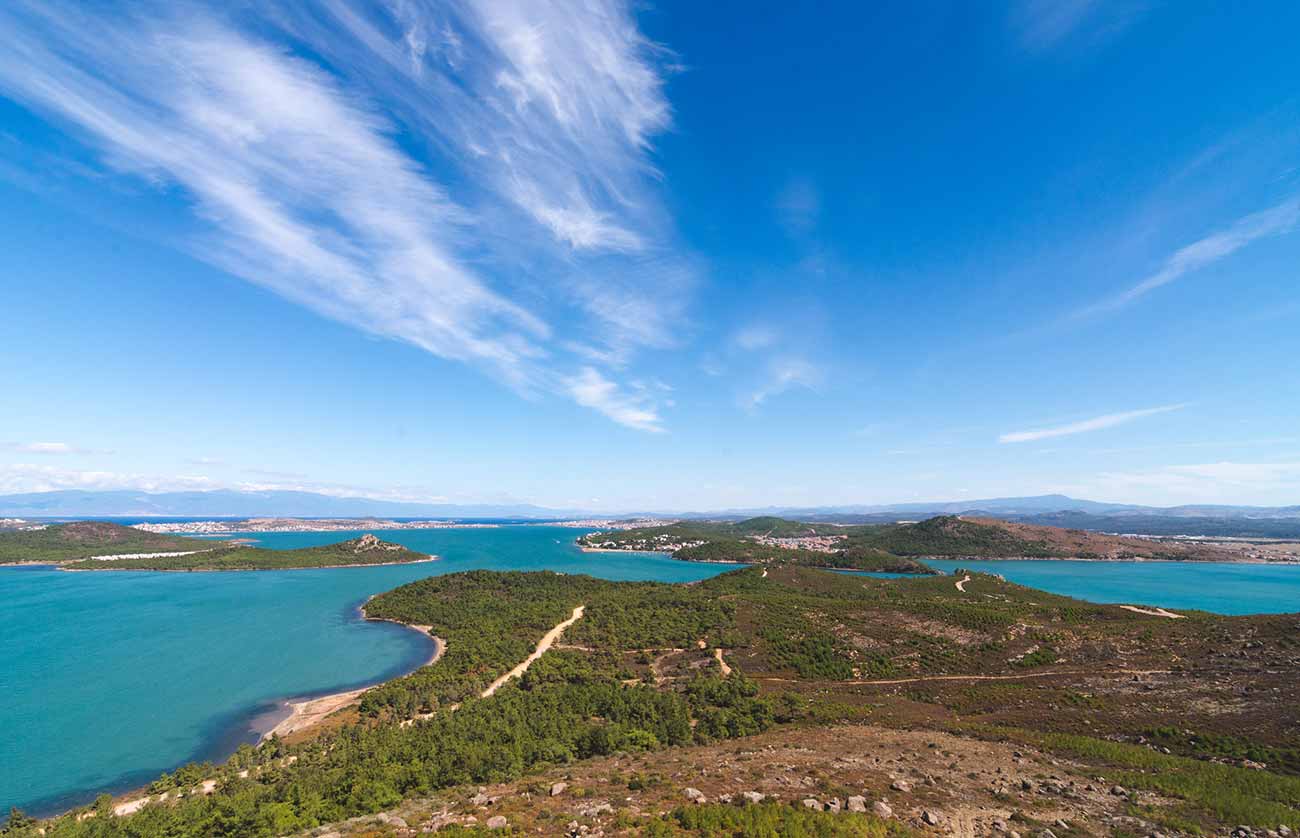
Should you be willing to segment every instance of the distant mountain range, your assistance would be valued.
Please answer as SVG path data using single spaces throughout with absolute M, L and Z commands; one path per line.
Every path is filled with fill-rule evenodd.
M 1300 506 L 1270 507 L 1220 505 L 1188 505 L 1161 507 L 1092 501 L 1057 494 L 1034 496 L 930 502 L 913 502 L 896 504 L 798 508 L 794 507 L 772 507 L 728 510 L 720 514 L 745 516 L 762 515 L 775 515 L 794 517 L 966 514 L 988 513 L 999 516 L 1023 516 L 1062 512 L 1075 512 L 1104 516 L 1221 517 L 1300 518 Z
M 211 517 L 215 518 L 278 517 L 491 518 L 553 518 L 574 515 L 572 511 L 552 510 L 526 504 L 437 504 L 388 501 L 356 497 L 337 497 L 315 493 L 291 491 L 243 491 L 225 490 L 151 493 L 139 491 L 100 491 L 63 490 L 0 496 L 0 516 L 19 517 Z
M 595 516 L 615 517 L 612 513 L 588 510 L 548 508 L 529 504 L 445 504 L 401 502 L 290 491 L 236 491 L 232 490 L 169 492 L 65 490 L 0 496 L 0 516 L 15 517 L 296 517 L 491 518 L 547 519 Z M 816 507 L 766 507 L 707 511 L 627 510 L 617 517 L 648 516 L 740 518 L 770 515 L 809 520 L 895 520 L 945 514 L 963 514 L 1030 519 L 1050 516 L 1095 524 L 1099 519 L 1123 530 L 1123 518 L 1134 522 L 1145 519 L 1300 519 L 1300 505 L 1283 507 L 1200 505 L 1160 507 L 1098 502 L 1059 495 L 934 502 Z

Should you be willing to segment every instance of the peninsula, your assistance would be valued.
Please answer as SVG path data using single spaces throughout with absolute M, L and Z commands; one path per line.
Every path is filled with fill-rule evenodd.
M 288 550 L 270 550 L 227 542 L 145 533 L 133 528 L 104 522 L 77 522 L 32 530 L 0 533 L 0 563 L 54 564 L 65 570 L 81 571 L 128 570 L 172 571 L 326 568 L 409 563 L 430 561 L 434 558 L 379 539 L 372 534 L 329 545 Z
M 876 525 L 843 525 L 765 517 L 737 521 L 680 521 L 659 526 L 601 530 L 578 538 L 581 549 L 666 552 L 681 560 L 751 563 L 775 562 L 814 567 L 908 573 L 933 573 L 923 562 L 926 557 L 975 561 L 994 559 L 1065 559 L 1111 561 L 1293 561 L 1300 557 L 1285 545 L 1159 537 L 1124 536 L 983 518 L 948 515 L 917 522 Z

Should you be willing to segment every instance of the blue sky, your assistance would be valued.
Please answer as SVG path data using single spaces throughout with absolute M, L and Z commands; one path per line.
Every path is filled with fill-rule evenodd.
M 448 2 L 225 4 L 13 1 L 0 15 L 0 295 L 6 311 L 0 335 L 0 493 L 72 488 L 295 488 L 416 500 L 507 501 L 613 509 L 842 504 L 1064 492 L 1094 499 L 1158 503 L 1300 503 L 1300 54 L 1294 49 L 1300 6 L 1110 1 L 785 5 L 457 0 Z

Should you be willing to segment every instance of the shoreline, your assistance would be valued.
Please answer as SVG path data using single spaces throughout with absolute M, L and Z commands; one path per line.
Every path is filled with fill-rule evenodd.
M 386 618 L 371 617 L 365 614 L 363 605 L 360 610 L 363 621 L 392 623 L 417 632 L 432 641 L 433 648 L 428 658 L 405 673 L 354 689 L 312 696 L 304 696 L 282 699 L 279 708 L 278 718 L 272 726 L 263 731 L 253 730 L 259 734 L 258 745 L 274 736 L 282 736 L 309 729 L 315 726 L 337 711 L 351 705 L 363 694 L 373 688 L 406 676 L 438 661 L 446 651 L 446 640 L 431 634 L 432 626 L 410 624 Z
M 255 746 L 259 746 L 273 736 L 284 736 L 314 727 L 336 712 L 352 704 L 369 690 L 410 674 L 437 662 L 445 652 L 448 643 L 442 638 L 431 634 L 432 626 L 416 625 L 387 618 L 371 617 L 365 613 L 365 602 L 356 609 L 362 621 L 391 623 L 416 632 L 432 642 L 432 651 L 424 661 L 401 674 L 359 687 L 337 692 L 280 699 L 275 709 L 253 712 L 245 729 L 258 735 Z M 114 796 L 115 814 L 130 814 L 153 800 L 146 792 L 147 786 L 132 788 Z M 228 754 L 220 763 L 228 761 Z M 405 562 L 388 564 L 411 564 Z M 374 598 L 372 594 L 366 601 Z

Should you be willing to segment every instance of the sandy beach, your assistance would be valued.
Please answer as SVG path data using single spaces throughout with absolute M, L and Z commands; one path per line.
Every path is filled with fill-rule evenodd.
M 361 688 L 309 698 L 285 701 L 289 714 L 260 736 L 263 741 L 274 735 L 283 737 L 291 733 L 312 727 L 337 711 L 358 701 L 361 695 L 376 685 L 370 685 Z M 438 637 L 430 635 L 431 626 L 410 625 L 396 621 L 366 617 L 367 620 L 393 622 L 417 631 L 433 640 L 434 647 L 430 657 L 415 669 L 431 665 L 440 659 L 446 648 L 446 642 Z

